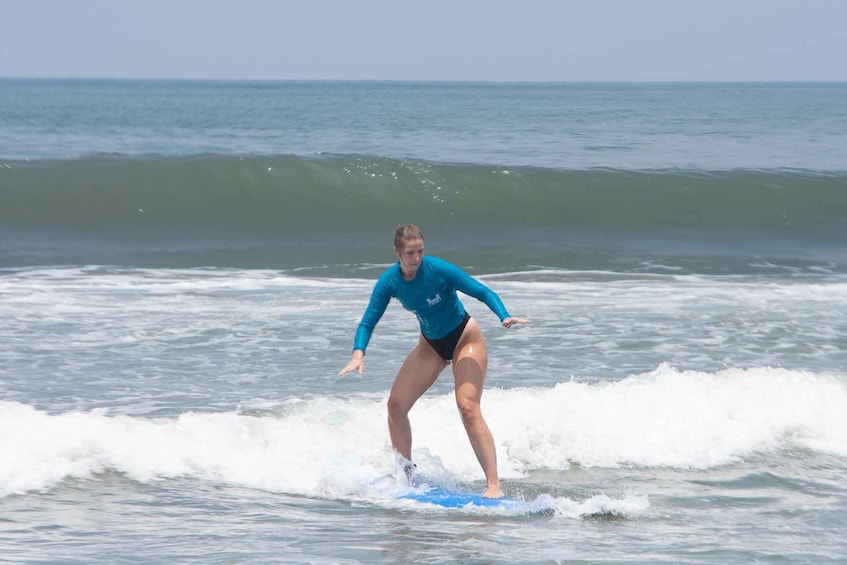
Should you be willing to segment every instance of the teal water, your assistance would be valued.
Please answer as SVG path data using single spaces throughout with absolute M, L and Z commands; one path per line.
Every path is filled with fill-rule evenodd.
M 573 169 L 604 167 L 629 169 L 690 168 L 707 170 L 741 168 L 791 168 L 845 171 L 846 83 L 549 83 L 545 84 L 445 83 L 34 80 L 1 79 L 0 84 L 0 158 L 68 158 L 95 153 L 182 155 L 204 154 L 273 155 L 357 154 L 434 161 Z
M 7 265 L 88 264 L 177 267 L 199 266 L 318 269 L 322 273 L 344 275 L 351 260 L 374 264 L 384 259 L 385 231 L 406 220 L 422 225 L 441 249 L 482 272 L 561 268 L 650 272 L 653 265 L 703 273 L 739 273 L 770 272 L 774 269 L 844 271 L 847 223 L 847 173 L 788 170 L 664 170 L 632 171 L 613 169 L 572 170 L 435 163 L 368 156 L 309 157 L 204 155 L 185 157 L 96 156 L 69 160 L 7 161 L 0 174 L 3 185 L 0 231 L 7 243 L 0 252 L 0 263 Z
M 553 84 L 6 80 L 0 82 L 0 230 L 7 244 L 0 251 L 0 263 L 8 265 L 95 263 L 177 267 L 200 266 L 319 268 L 342 274 L 353 253 L 366 263 L 379 261 L 385 229 L 408 220 L 429 227 L 430 235 L 444 234 L 440 245 L 484 270 L 521 270 L 534 267 L 631 270 L 668 262 L 689 272 L 752 272 L 759 263 L 798 268 L 842 269 L 847 209 L 847 103 L 847 87 L 840 83 L 733 84 L 615 83 Z
M 538 84 L 0 80 L 0 498 L 0 561 L 20 563 L 161 562 L 772 563 L 839 563 L 847 559 L 847 259 L 847 164 L 845 84 Z M 364 376 L 338 378 L 375 277 L 395 259 L 389 245 L 395 224 L 417 221 L 427 235 L 427 252 L 455 261 L 496 290 L 512 313 L 533 319 L 531 326 L 503 330 L 481 303 L 464 299 L 486 334 L 491 361 L 482 405 L 497 442 L 499 468 L 507 495 L 553 510 L 540 516 L 487 508 L 439 509 L 402 498 L 421 486 L 480 491 L 482 479 L 457 415 L 448 371 L 412 411 L 418 487 L 406 484 L 388 443 L 384 406 L 396 369 L 418 335 L 414 317 L 393 303 L 373 335 Z

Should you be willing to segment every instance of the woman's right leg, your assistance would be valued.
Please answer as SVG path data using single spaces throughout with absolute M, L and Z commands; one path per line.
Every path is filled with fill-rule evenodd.
M 392 387 L 387 405 L 389 433 L 393 447 L 398 452 L 406 459 L 411 461 L 412 432 L 408 414 L 414 404 L 434 383 L 447 364 L 421 336 L 419 342 L 407 357 L 398 372 Z

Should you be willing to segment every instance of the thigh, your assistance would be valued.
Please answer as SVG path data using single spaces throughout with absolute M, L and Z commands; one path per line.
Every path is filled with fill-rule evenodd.
M 468 323 L 457 345 L 453 363 L 453 370 L 457 402 L 468 401 L 474 401 L 478 402 L 481 396 L 487 367 L 487 350 L 485 341 L 479 324 L 472 318 Z
M 414 404 L 434 383 L 447 364 L 435 351 L 421 336 L 419 342 L 406 358 L 396 376 L 390 394 L 389 401 L 393 406 L 405 411 L 409 410 Z

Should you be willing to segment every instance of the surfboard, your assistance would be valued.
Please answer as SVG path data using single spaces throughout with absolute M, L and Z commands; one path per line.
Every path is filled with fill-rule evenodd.
M 427 491 L 410 493 L 402 495 L 398 498 L 449 508 L 464 508 L 470 505 L 483 508 L 496 508 L 508 510 L 518 510 L 529 513 L 536 513 L 540 510 L 533 504 L 520 500 L 509 498 L 486 498 L 479 494 L 438 488 L 434 488 Z

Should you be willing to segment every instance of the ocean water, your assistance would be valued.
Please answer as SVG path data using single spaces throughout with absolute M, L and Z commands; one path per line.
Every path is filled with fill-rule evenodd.
M 845 83 L 720 84 L 610 83 L 551 84 L 2 80 L 0 94 L 0 562 L 19 563 L 841 563 L 847 561 L 847 96 Z M 390 264 L 393 227 L 408 220 L 422 226 L 430 253 L 457 263 L 496 291 L 513 314 L 533 319 L 531 325 L 504 330 L 483 304 L 463 300 L 486 334 L 491 359 L 482 406 L 495 437 L 505 493 L 551 510 L 538 516 L 488 508 L 441 509 L 398 497 L 433 486 L 481 491 L 484 484 L 456 411 L 449 369 L 411 412 L 417 475 L 409 486 L 387 440 L 385 404 L 394 374 L 418 335 L 414 317 L 393 302 L 373 335 L 363 375 L 335 376 L 349 358 L 353 335 L 376 277 Z

